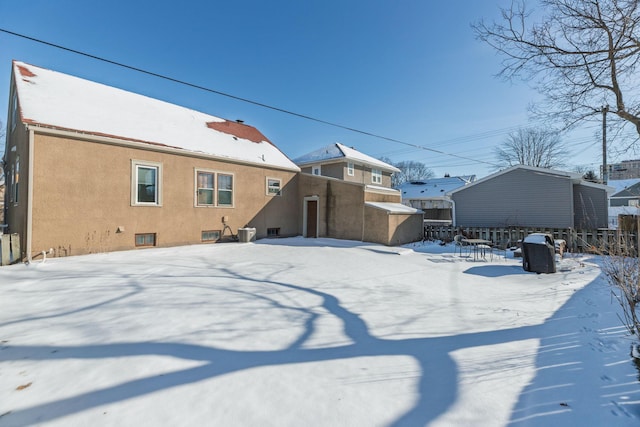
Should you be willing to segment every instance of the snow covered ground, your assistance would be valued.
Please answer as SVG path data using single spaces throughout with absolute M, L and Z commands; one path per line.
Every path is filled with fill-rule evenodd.
M 61 426 L 500 426 L 637 426 L 640 422 L 640 382 L 629 352 L 632 341 L 618 319 L 620 311 L 593 256 L 566 256 L 555 274 L 524 273 L 518 260 L 494 257 L 493 261 L 478 261 L 453 254 L 453 246 L 418 244 L 397 248 L 341 240 L 294 238 L 101 254 L 48 260 L 43 264 L 19 265 L 0 268 L 0 426 L 52 425 Z

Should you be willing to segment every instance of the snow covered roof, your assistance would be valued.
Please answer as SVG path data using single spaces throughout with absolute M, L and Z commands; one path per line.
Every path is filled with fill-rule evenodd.
M 221 118 L 148 97 L 14 60 L 13 71 L 19 102 L 21 117 L 24 123 L 49 128 L 164 146 L 212 156 L 232 161 L 299 171 L 297 166 L 254 127 Z
M 625 188 L 621 190 L 610 196 L 612 198 L 638 198 L 640 195 L 640 182 L 638 182 Z
M 402 194 L 402 199 L 432 199 L 445 198 L 448 192 L 468 184 L 476 179 L 474 174 L 473 176 L 457 177 L 433 178 L 420 181 L 408 182 L 401 184 L 398 188 Z
M 527 170 L 537 174 L 550 175 L 567 178 L 573 183 L 605 190 L 608 194 L 613 192 L 613 188 L 606 185 L 591 182 L 583 179 L 580 173 L 562 171 L 525 165 L 515 165 L 492 174 L 475 181 L 466 186 L 462 186 L 456 189 L 451 190 L 449 194 L 455 193 L 462 190 L 489 180 L 518 169 Z
M 614 180 L 608 181 L 607 185 L 614 188 L 615 193 L 612 197 L 616 197 L 619 193 L 636 185 L 640 183 L 640 179 L 636 179 Z
M 422 211 L 399 203 L 383 202 L 365 202 L 365 206 L 370 206 L 379 209 L 384 210 L 392 214 L 420 214 L 424 212 Z
M 355 163 L 377 167 L 383 170 L 394 172 L 400 172 L 400 170 L 394 166 L 380 160 L 374 158 L 358 151 L 353 148 L 348 147 L 340 143 L 336 143 L 321 148 L 294 159 L 294 162 L 299 166 L 312 164 L 331 163 L 337 160 L 344 161 L 351 161 Z

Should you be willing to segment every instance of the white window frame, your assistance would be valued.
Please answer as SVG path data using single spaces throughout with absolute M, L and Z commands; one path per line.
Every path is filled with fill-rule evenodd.
M 316 165 L 312 166 L 312 174 L 317 176 L 321 176 L 322 175 L 321 170 L 321 165 Z
M 347 175 L 350 176 L 354 176 L 355 174 L 355 166 L 353 162 L 348 162 L 347 165 Z
M 382 184 L 382 171 L 379 169 L 372 169 L 371 172 L 371 179 L 372 183 L 377 184 Z
M 222 171 L 203 168 L 194 168 L 194 207 L 203 208 L 233 208 L 235 205 L 235 174 L 233 173 Z M 200 204 L 198 200 L 198 173 L 207 173 L 213 175 L 213 204 Z M 219 187 L 219 176 L 231 176 L 231 190 L 221 190 Z M 220 191 L 227 191 L 231 193 L 231 204 L 221 204 L 219 194 Z
M 216 171 L 206 169 L 202 169 L 196 168 L 194 174 L 194 178 L 195 196 L 194 203 L 196 207 L 216 207 L 216 198 L 217 194 L 216 189 Z M 200 189 L 198 179 L 199 174 L 212 174 L 212 183 L 213 187 L 211 188 L 212 194 L 212 204 L 201 204 L 199 201 L 199 193 Z
M 218 172 L 216 175 L 216 206 L 226 208 L 233 208 L 235 199 L 235 178 L 234 174 L 225 172 Z M 231 176 L 231 190 L 220 190 L 219 180 L 220 176 Z M 229 191 L 231 194 L 231 204 L 220 204 L 220 191 Z
M 281 196 L 282 194 L 282 180 L 278 178 L 276 178 L 266 177 L 266 195 L 269 196 L 275 197 L 276 196 Z M 277 186 L 273 185 L 276 181 L 277 182 Z M 277 191 L 273 191 L 276 190 L 277 188 Z
M 162 206 L 162 163 L 156 162 L 137 160 L 131 160 L 131 206 Z M 140 168 L 156 169 L 156 188 L 155 195 L 156 200 L 153 202 L 138 202 L 138 169 Z

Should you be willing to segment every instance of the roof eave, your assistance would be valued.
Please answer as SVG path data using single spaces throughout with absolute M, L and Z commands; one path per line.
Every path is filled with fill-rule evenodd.
M 300 172 L 300 168 L 293 164 L 294 168 L 270 163 L 262 163 L 254 162 L 202 152 L 189 150 L 184 148 L 176 147 L 154 142 L 139 140 L 111 135 L 101 134 L 94 132 L 84 132 L 72 129 L 65 129 L 44 125 L 32 121 L 25 123 L 28 129 L 38 133 L 47 134 L 75 139 L 80 139 L 94 142 L 121 146 L 125 146 L 185 156 L 209 159 L 251 166 L 263 167 L 273 169 L 296 172 Z

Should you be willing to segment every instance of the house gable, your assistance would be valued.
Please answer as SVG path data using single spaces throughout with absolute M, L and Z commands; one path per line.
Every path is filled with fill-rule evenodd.
M 295 163 L 300 167 L 303 173 L 316 174 L 318 170 L 320 175 L 352 182 L 367 184 L 375 184 L 391 188 L 391 174 L 401 171 L 396 167 L 355 150 L 339 143 L 335 143 L 321 148 L 294 159 Z
M 20 103 L 22 122 L 40 128 L 48 128 L 172 148 L 190 153 L 198 153 L 250 164 L 300 171 L 296 165 L 255 128 L 145 96 L 20 62 L 14 61 L 14 80 Z

